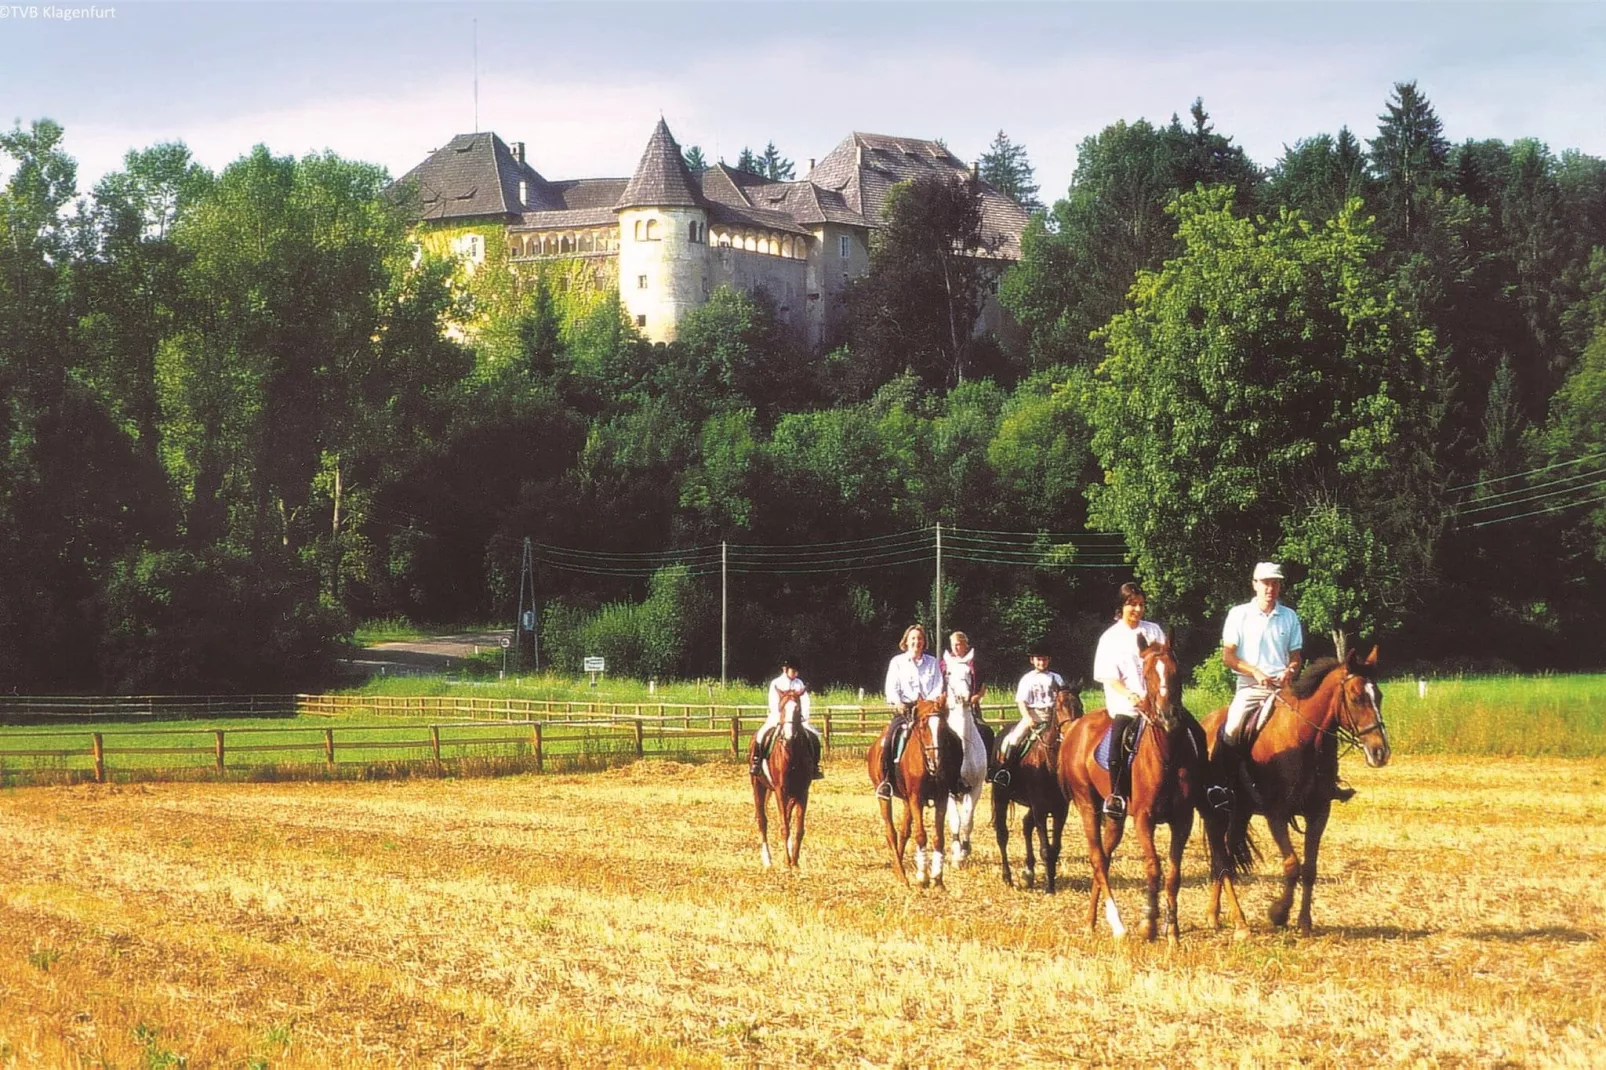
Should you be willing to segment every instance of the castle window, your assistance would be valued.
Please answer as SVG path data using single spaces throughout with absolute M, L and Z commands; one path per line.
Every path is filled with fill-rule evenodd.
M 645 328 L 647 320 L 647 317 L 643 314 L 636 316 L 636 325 L 640 328 Z
M 638 276 L 638 289 L 643 290 L 648 289 L 648 276 L 643 274 Z
M 646 240 L 650 241 L 661 240 L 657 232 L 657 221 L 653 219 L 646 220 Z
M 640 220 L 636 220 L 634 227 L 634 239 L 637 241 L 645 240 L 644 222 Z
M 839 257 L 845 259 L 851 257 L 852 244 L 851 237 L 845 234 L 839 236 Z
M 710 283 L 707 277 L 703 277 L 701 281 L 702 293 L 706 298 L 710 293 Z
M 694 221 L 689 223 L 689 241 L 696 244 L 699 240 L 699 224 Z

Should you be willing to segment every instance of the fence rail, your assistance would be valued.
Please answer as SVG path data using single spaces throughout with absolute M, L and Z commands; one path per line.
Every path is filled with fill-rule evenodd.
M 412 697 L 301 694 L 273 696 L 86 698 L 11 697 L 0 703 L 0 717 L 57 721 L 161 720 L 308 715 L 333 720 L 367 715 L 392 723 L 184 728 L 180 727 L 20 728 L 8 735 L 22 746 L 0 748 L 0 776 L 40 770 L 40 758 L 106 782 L 110 771 L 147 773 L 178 768 L 210 768 L 217 774 L 283 763 L 267 756 L 292 755 L 291 764 L 336 768 L 380 761 L 434 763 L 476 756 L 511 758 L 540 772 L 549 760 L 609 756 L 678 756 L 724 752 L 740 757 L 749 735 L 768 714 L 763 705 L 580 702 L 464 696 Z M 883 706 L 834 705 L 815 707 L 813 721 L 828 749 L 865 745 L 880 733 L 889 715 Z

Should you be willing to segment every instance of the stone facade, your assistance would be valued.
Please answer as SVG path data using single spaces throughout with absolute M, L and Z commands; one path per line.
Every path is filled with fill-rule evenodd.
M 617 279 L 619 300 L 629 318 L 650 341 L 672 341 L 681 318 L 722 285 L 748 292 L 764 291 L 774 301 L 779 318 L 816 346 L 829 337 L 850 282 L 868 270 L 871 232 L 883 225 L 886 194 L 893 184 L 927 174 L 972 177 L 968 168 L 937 142 L 854 133 L 797 181 L 772 181 L 719 164 L 697 175 L 689 171 L 666 124 L 660 119 L 632 177 L 547 181 L 527 163 L 522 143 L 507 144 L 491 133 L 459 135 L 398 182 L 436 246 L 445 237 L 470 271 L 487 256 L 479 242 L 502 241 L 511 270 L 532 269 L 549 260 L 596 260 L 595 279 Z M 982 182 L 984 258 L 996 262 L 999 271 L 1018 258 L 1027 211 Z M 982 316 L 982 329 L 1009 330 L 1008 315 L 990 298 Z

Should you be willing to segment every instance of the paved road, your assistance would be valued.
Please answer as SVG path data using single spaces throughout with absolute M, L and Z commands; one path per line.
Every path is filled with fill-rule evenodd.
M 345 660 L 353 675 L 422 675 L 442 673 L 458 668 L 461 661 L 473 655 L 476 649 L 499 649 L 502 637 L 512 634 L 508 631 L 462 633 L 378 644 L 364 648 L 359 656 Z

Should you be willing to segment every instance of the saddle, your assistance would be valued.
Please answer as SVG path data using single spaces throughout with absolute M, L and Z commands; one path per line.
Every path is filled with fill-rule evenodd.
M 1143 732 L 1147 730 L 1147 722 L 1141 717 L 1136 717 L 1129 722 L 1121 744 L 1128 755 L 1135 753 Z M 1103 734 L 1095 749 L 1095 760 L 1099 766 L 1107 771 L 1110 769 L 1110 761 L 1114 744 L 1114 728 L 1113 723 Z

